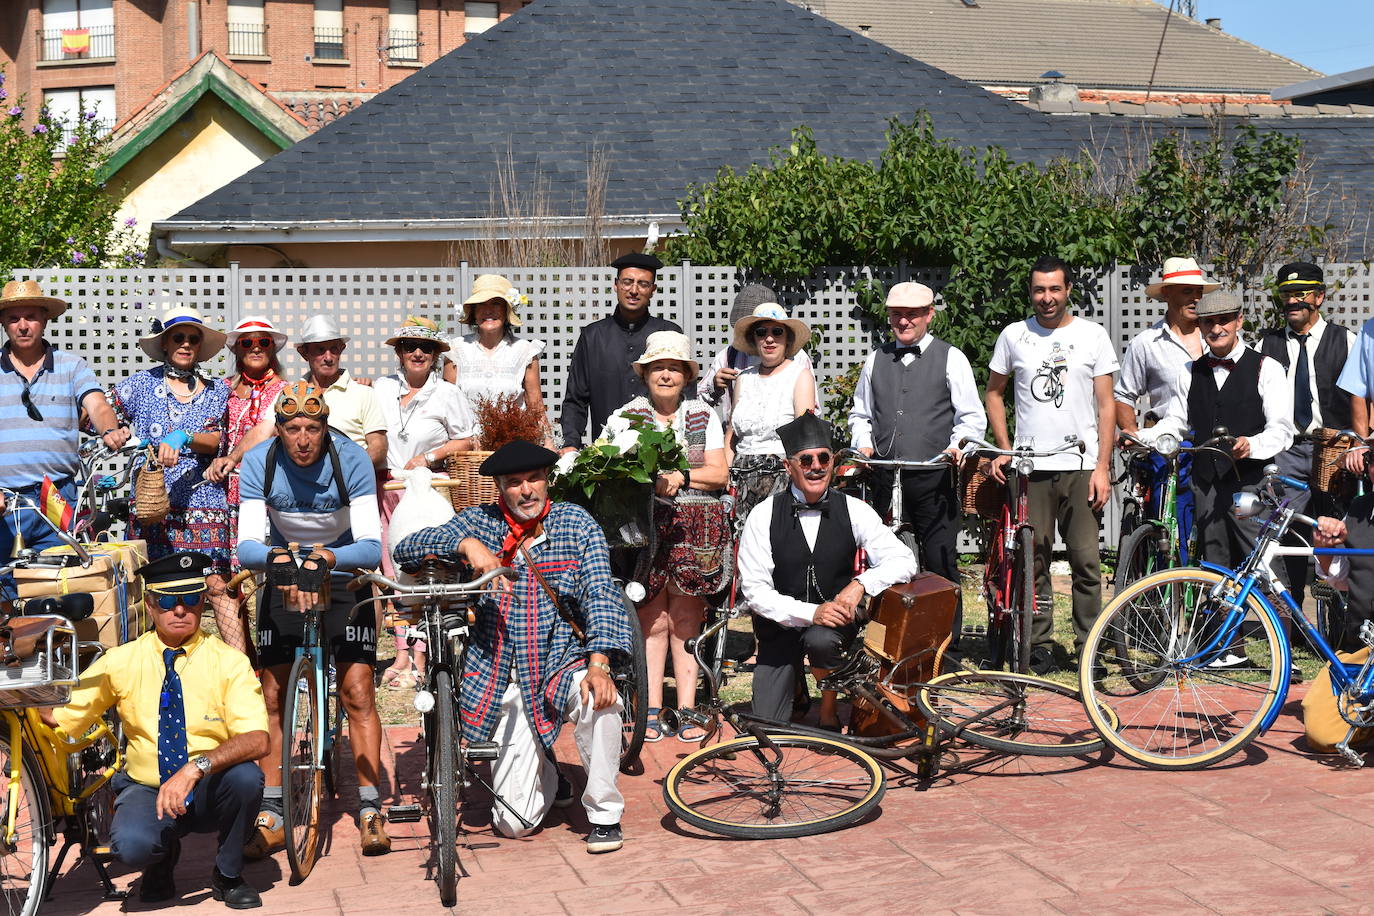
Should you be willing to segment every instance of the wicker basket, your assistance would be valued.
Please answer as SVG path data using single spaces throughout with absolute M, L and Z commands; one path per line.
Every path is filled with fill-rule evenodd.
M 146 525 L 160 524 L 170 512 L 170 502 L 165 480 L 165 472 L 163 467 L 157 463 L 156 453 L 151 443 L 146 450 L 145 461 L 134 473 L 132 515 L 140 522 Z
M 497 501 L 500 496 L 494 478 L 482 475 L 478 471 L 479 466 L 493 453 L 489 451 L 468 451 L 451 454 L 445 461 L 447 472 L 456 484 L 446 489 L 456 512 L 469 507 Z
M 1346 451 L 1357 441 L 1354 437 L 1340 434 L 1339 430 L 1328 428 L 1320 428 L 1311 435 L 1314 441 L 1311 475 L 1311 484 L 1313 489 L 1341 500 L 1347 500 L 1353 497 L 1358 478 L 1343 469 L 1342 464 Z
M 1000 521 L 1006 500 L 1006 486 L 987 476 L 976 463 L 971 463 L 972 470 L 964 472 L 963 510 L 966 515 L 973 514 L 994 521 Z

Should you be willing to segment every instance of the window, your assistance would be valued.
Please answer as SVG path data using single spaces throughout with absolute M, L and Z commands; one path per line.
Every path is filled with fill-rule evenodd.
M 115 91 L 113 87 L 90 87 L 76 89 L 48 90 L 44 92 L 44 104 L 53 118 L 64 125 L 62 148 L 73 138 L 76 126 L 84 117 L 95 122 L 97 132 L 103 135 L 110 132 L 116 122 L 115 107 Z
M 390 0 L 388 36 L 388 54 L 391 61 L 418 61 L 419 36 L 418 31 L 417 0 Z
M 315 0 L 314 19 L 314 57 L 318 60 L 346 60 L 344 51 L 343 0 Z
M 41 61 L 71 60 L 114 57 L 114 26 L 112 0 L 43 0 L 43 24 L 39 34 Z
M 465 17 L 464 32 L 469 35 L 480 33 L 496 25 L 499 19 L 499 8 L 497 2 L 466 2 L 464 6 L 465 10 Z
M 264 21 L 264 0 L 228 0 L 227 11 L 228 43 L 229 56 L 266 56 L 266 27 Z

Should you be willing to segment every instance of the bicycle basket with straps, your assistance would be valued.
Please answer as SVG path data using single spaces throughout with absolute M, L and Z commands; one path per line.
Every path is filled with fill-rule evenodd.
M 70 622 L 57 615 L 13 617 L 0 626 L 0 707 L 7 708 L 60 706 L 69 702 L 72 690 L 76 684 L 78 667 L 76 633 Z
M 970 462 L 963 473 L 963 510 L 965 514 L 974 514 L 991 521 L 1000 521 L 1003 508 L 1006 502 L 1006 485 L 987 476 L 976 463 Z

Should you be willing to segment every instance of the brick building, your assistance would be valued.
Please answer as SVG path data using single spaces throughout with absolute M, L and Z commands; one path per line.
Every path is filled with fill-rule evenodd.
M 109 127 L 135 112 L 206 50 L 215 50 L 239 71 L 316 128 L 406 77 L 527 4 L 529 0 L 151 0 L 0 0 L 0 61 L 11 78 L 10 86 L 65 117 L 93 108 Z

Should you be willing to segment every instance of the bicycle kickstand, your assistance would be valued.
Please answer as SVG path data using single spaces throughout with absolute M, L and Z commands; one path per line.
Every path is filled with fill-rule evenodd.
M 1365 766 L 1365 760 L 1363 754 L 1353 749 L 1349 743 L 1355 735 L 1358 730 L 1352 725 L 1348 731 L 1346 737 L 1335 745 L 1336 749 L 1344 758 L 1348 762 L 1355 767 L 1360 768 Z

